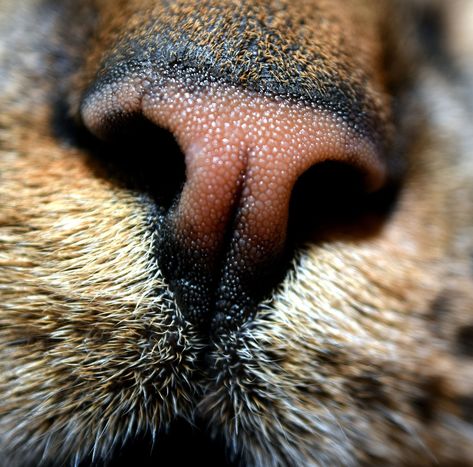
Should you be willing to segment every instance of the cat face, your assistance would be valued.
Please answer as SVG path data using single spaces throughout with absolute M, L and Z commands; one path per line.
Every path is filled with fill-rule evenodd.
M 434 3 L 375 0 L 275 2 L 106 0 L 53 2 L 29 0 L 21 6 L 6 1 L 0 8 L 0 349 L 0 460 L 12 465 L 110 460 L 128 448 L 132 459 L 144 455 L 137 441 L 148 434 L 157 439 L 156 462 L 203 451 L 194 436 L 220 440 L 230 459 L 246 465 L 360 465 L 365 464 L 422 465 L 472 462 L 473 222 L 471 100 L 472 75 L 466 59 L 469 41 L 456 32 L 457 17 L 467 15 L 467 5 L 456 1 L 448 9 Z M 201 436 L 183 425 L 187 423 L 202 427 Z M 167 429 L 176 441 L 166 452 Z

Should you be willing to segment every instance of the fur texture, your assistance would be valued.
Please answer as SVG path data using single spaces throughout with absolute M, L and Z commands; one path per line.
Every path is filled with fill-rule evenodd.
M 119 175 L 113 167 L 115 152 L 84 135 L 77 122 L 81 96 L 100 60 L 111 55 L 107 44 L 145 37 L 139 17 L 158 18 L 147 1 L 32 1 L 0 3 L 0 375 L 0 464 L 14 466 L 79 462 L 89 456 L 103 462 L 123 442 L 147 431 L 157 437 L 178 418 L 206 420 L 210 434 L 223 437 L 230 453 L 241 455 L 244 465 L 473 465 L 473 116 L 472 40 L 466 18 L 473 16 L 471 2 L 351 1 L 350 6 L 367 24 L 359 32 L 370 31 L 373 11 L 391 25 L 378 45 L 369 37 L 359 41 L 380 50 L 390 65 L 384 67 L 396 107 L 394 138 L 408 167 L 387 208 L 376 214 L 363 212 L 353 221 L 319 229 L 296 250 L 290 270 L 269 299 L 260 305 L 254 318 L 221 335 L 209 337 L 185 318 L 176 305 L 156 260 L 159 207 L 147 186 Z M 355 67 L 348 57 L 332 57 L 330 34 L 318 29 L 315 49 L 310 34 L 303 37 L 305 50 L 322 55 L 333 70 L 323 79 L 343 79 L 343 69 Z M 275 25 L 284 37 L 284 17 L 319 8 L 324 13 L 325 0 L 284 3 L 251 1 L 244 7 L 264 15 L 255 24 L 264 24 L 267 5 L 279 5 L 282 17 Z M 189 13 L 214 23 L 216 16 L 197 2 L 155 2 L 171 17 L 159 20 L 171 25 Z M 235 2 L 223 1 L 219 7 L 230 16 Z M 332 22 L 345 3 L 334 0 Z M 212 36 L 193 31 L 207 47 Z M 304 76 L 304 86 L 313 83 L 311 76 Z M 247 92 L 257 92 L 257 86 L 247 85 Z

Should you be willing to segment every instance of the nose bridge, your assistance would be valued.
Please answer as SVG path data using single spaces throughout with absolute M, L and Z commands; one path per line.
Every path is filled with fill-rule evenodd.
M 372 67 L 366 62 L 367 74 L 354 69 L 351 76 L 347 73 L 354 64 L 334 37 L 342 32 L 325 31 L 333 44 L 323 43 L 306 52 L 305 26 L 300 26 L 301 40 L 296 44 L 292 32 L 286 34 L 280 18 L 293 19 L 284 2 L 262 2 L 259 9 L 240 5 L 232 12 L 230 2 L 203 2 L 214 37 L 208 37 L 184 19 L 180 10 L 154 17 L 153 27 L 131 18 L 134 29 L 127 29 L 103 54 L 104 58 L 82 99 L 81 110 L 83 121 L 90 130 L 100 136 L 107 137 L 134 116 L 140 115 L 173 134 L 185 156 L 186 181 L 162 224 L 157 247 L 158 260 L 179 305 L 191 320 L 199 323 L 214 319 L 219 327 L 238 322 L 250 316 L 260 295 L 258 288 L 271 276 L 285 245 L 289 204 L 293 187 L 300 175 L 317 163 L 334 160 L 354 166 L 363 174 L 367 188 L 377 189 L 386 177 L 386 161 L 383 146 L 387 117 L 383 105 L 389 100 L 379 91 L 380 83 L 370 75 Z M 324 49 L 334 57 L 332 62 L 316 57 Z M 247 50 L 249 37 L 257 41 L 252 50 Z M 278 55 L 284 50 L 290 66 Z M 225 44 L 215 42 L 215 37 L 225 38 Z M 308 56 L 314 59 L 316 66 L 307 63 Z M 189 2 L 176 2 L 174 8 L 185 5 Z M 254 77 L 251 68 L 244 68 L 248 62 L 254 66 Z M 216 19 L 223 13 L 226 23 Z M 313 25 L 325 28 L 322 20 Z M 235 24 L 241 24 L 240 32 L 235 30 Z
M 290 97 L 343 113 L 351 111 L 350 119 L 358 119 L 358 126 L 370 126 L 371 120 L 383 117 L 386 101 L 383 92 L 383 71 L 381 65 L 380 19 L 383 9 L 383 0 L 270 0 L 239 2 L 232 0 L 176 0 L 172 2 L 161 0 L 120 0 L 120 7 L 115 7 L 116 0 L 100 0 L 98 17 L 102 19 L 97 26 L 97 34 L 91 45 L 89 57 L 81 74 L 86 88 L 98 76 L 103 80 L 118 80 L 131 76 L 153 75 L 153 79 L 193 82 L 216 81 L 265 94 Z

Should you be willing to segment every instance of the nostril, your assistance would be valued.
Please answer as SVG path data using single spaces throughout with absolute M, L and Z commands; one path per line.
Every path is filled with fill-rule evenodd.
M 164 212 L 168 210 L 185 183 L 185 164 L 184 155 L 179 145 L 171 132 L 154 124 L 141 114 L 135 113 L 128 114 L 122 113 L 118 117 L 103 121 L 103 126 L 93 128 L 92 133 L 100 139 L 93 138 L 93 144 L 89 145 L 94 155 L 111 170 L 112 174 L 122 180 L 131 188 L 144 191 L 154 199 L 156 203 Z
M 321 234 L 321 230 L 327 231 L 333 229 L 339 229 L 342 224 L 349 224 L 351 220 L 358 221 L 364 210 L 371 214 L 370 201 L 378 192 L 374 193 L 366 188 L 365 175 L 362 170 L 349 164 L 332 161 L 327 161 L 310 167 L 297 181 L 292 191 L 289 213 L 289 226 L 291 237 L 297 238 L 298 243 Z

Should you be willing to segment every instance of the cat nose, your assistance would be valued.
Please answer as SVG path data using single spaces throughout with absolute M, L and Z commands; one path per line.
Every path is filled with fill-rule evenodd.
M 185 183 L 161 224 L 157 249 L 159 264 L 180 308 L 191 321 L 201 324 L 211 322 L 219 329 L 239 323 L 251 316 L 264 290 L 268 288 L 285 247 L 290 199 L 294 186 L 301 175 L 315 165 L 329 161 L 351 165 L 362 174 L 367 189 L 374 190 L 382 185 L 387 174 L 379 133 L 359 115 L 348 112 L 337 112 L 327 106 L 319 106 L 295 99 L 271 96 L 217 83 L 194 86 L 174 80 L 162 84 L 145 75 L 136 79 L 107 80 L 94 84 L 82 101 L 81 113 L 85 125 L 98 136 L 107 139 L 119 132 L 138 115 L 171 132 L 184 154 L 186 171 Z M 165 158 L 167 154 L 159 154 L 160 141 L 155 141 L 157 157 Z M 311 207 L 307 206 L 308 217 Z

